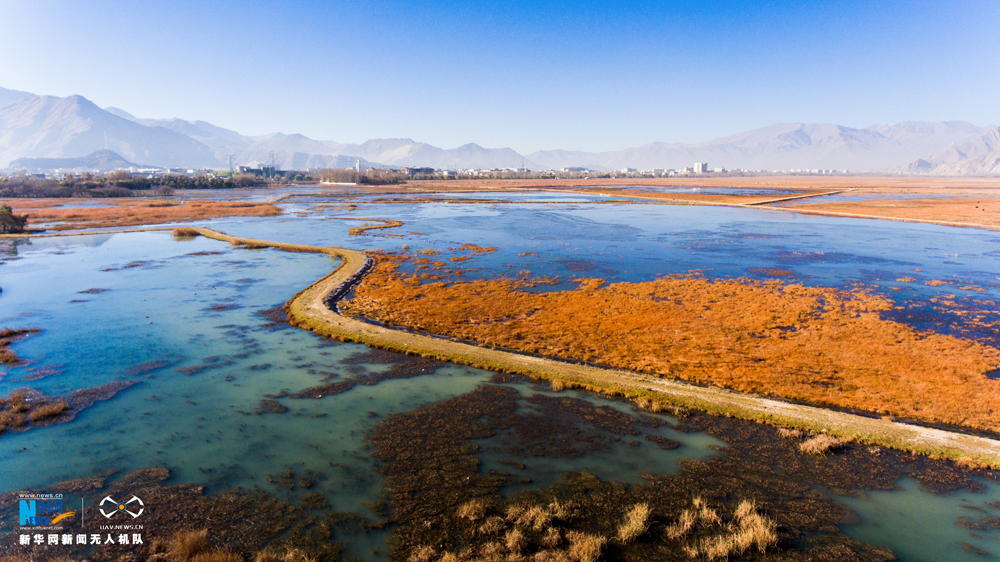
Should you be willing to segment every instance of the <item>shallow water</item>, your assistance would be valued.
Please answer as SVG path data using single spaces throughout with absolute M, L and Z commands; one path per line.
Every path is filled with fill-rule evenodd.
M 985 493 L 977 494 L 964 491 L 938 495 L 922 492 L 918 483 L 905 477 L 898 482 L 899 489 L 894 491 L 870 491 L 863 497 L 833 496 L 836 501 L 848 507 L 861 518 L 861 523 L 840 526 L 844 533 L 856 539 L 891 548 L 903 562 L 941 561 L 968 562 L 983 560 L 985 556 L 962 547 L 963 543 L 986 552 L 986 558 L 995 557 L 1000 552 L 997 543 L 1000 538 L 1000 528 L 971 530 L 955 523 L 961 519 L 972 520 L 1000 514 L 996 505 L 986 505 L 1000 500 L 1000 486 L 990 485 Z

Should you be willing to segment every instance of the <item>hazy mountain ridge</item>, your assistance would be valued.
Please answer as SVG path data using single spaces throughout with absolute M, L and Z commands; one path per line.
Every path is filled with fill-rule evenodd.
M 655 142 L 627 150 L 598 153 L 574 152 L 560 150 L 534 152 L 527 157 L 546 167 L 585 166 L 600 169 L 619 169 L 628 167 L 642 169 L 690 167 L 694 162 L 708 162 L 711 167 L 760 170 L 827 169 L 858 171 L 892 171 L 903 168 L 916 158 L 940 150 L 957 142 L 966 142 L 989 129 L 963 122 L 917 123 L 913 122 L 875 126 L 860 129 L 828 124 L 808 124 L 802 123 L 780 124 L 744 132 L 702 143 L 688 144 Z
M 908 166 L 907 171 L 913 173 L 928 173 L 936 175 L 1000 175 L 1000 127 L 995 127 L 979 137 L 961 145 L 947 148 L 927 157 L 916 160 Z
M 22 158 L 74 158 L 104 149 L 112 150 L 132 161 L 146 162 L 161 166 L 184 167 L 212 167 L 220 165 L 207 146 L 189 137 L 162 127 L 145 126 L 107 112 L 81 96 L 62 98 L 47 96 L 32 96 L 24 98 L 0 110 L 0 163 L 6 167 L 9 162 Z
M 944 174 L 1000 174 L 996 127 L 981 127 L 965 122 L 905 122 L 857 128 L 828 124 L 785 123 L 777 124 L 700 143 L 691 144 L 656 142 L 617 151 L 600 152 L 545 150 L 523 155 L 509 148 L 486 148 L 474 143 L 447 150 L 407 138 L 375 139 L 356 144 L 311 139 L 303 135 L 276 133 L 251 137 L 201 120 L 139 118 L 117 107 L 102 109 L 80 96 L 57 98 L 0 88 L 0 168 L 23 158 L 74 158 L 100 150 L 113 150 L 129 161 L 165 167 L 220 168 L 273 163 L 280 169 L 368 166 L 412 166 L 450 169 L 526 167 L 537 170 L 580 166 L 596 170 L 682 168 L 704 161 L 714 168 L 763 170 L 824 169 L 879 172 L 898 171 Z
M 11 162 L 10 167 L 16 169 L 24 169 L 29 171 L 40 170 L 71 169 L 78 169 L 108 171 L 141 166 L 127 160 L 112 150 L 101 150 L 82 157 L 72 158 L 22 158 Z

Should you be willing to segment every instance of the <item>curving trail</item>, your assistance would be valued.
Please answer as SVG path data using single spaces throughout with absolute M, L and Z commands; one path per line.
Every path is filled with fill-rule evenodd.
M 290 299 L 284 306 L 290 323 L 324 336 L 491 370 L 562 382 L 566 386 L 582 387 L 597 392 L 628 397 L 647 405 L 670 405 L 664 409 L 689 408 L 715 414 L 827 433 L 865 443 L 1000 468 L 1000 441 L 966 434 L 906 424 L 884 419 L 865 417 L 818 407 L 796 404 L 714 387 L 703 387 L 623 370 L 603 368 L 531 356 L 373 325 L 339 314 L 335 305 L 372 266 L 372 260 L 362 252 L 343 248 L 276 242 L 232 236 L 209 229 L 184 227 L 205 237 L 245 247 L 270 247 L 298 252 L 322 253 L 341 260 L 337 268 Z M 173 230 L 169 228 L 145 228 L 131 231 Z M 91 234 L 87 233 L 59 233 L 58 235 Z M 129 230 L 111 231 L 120 234 Z
M 1000 441 L 970 435 L 839 412 L 823 408 L 790 403 L 714 387 L 702 387 L 627 371 L 590 366 L 530 356 L 372 325 L 337 313 L 335 304 L 371 268 L 372 260 L 364 253 L 344 248 L 311 246 L 232 237 L 209 229 L 196 229 L 204 236 L 237 244 L 264 245 L 292 250 L 322 253 L 342 259 L 341 264 L 332 272 L 296 295 L 284 305 L 291 324 L 321 335 L 411 354 L 416 354 L 485 369 L 519 374 L 538 379 L 557 380 L 594 391 L 646 401 L 651 400 L 682 408 L 701 410 L 710 413 L 828 433 L 866 443 L 959 460 L 968 460 L 1000 468 Z

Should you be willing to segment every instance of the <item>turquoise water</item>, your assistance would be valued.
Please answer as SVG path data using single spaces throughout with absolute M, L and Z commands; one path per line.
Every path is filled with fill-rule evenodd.
M 974 530 L 955 524 L 960 520 L 975 522 L 984 517 L 1000 515 L 997 505 L 987 505 L 1000 499 L 1000 486 L 989 485 L 986 492 L 980 494 L 961 491 L 947 494 L 935 495 L 921 491 L 918 483 L 911 479 L 901 479 L 897 484 L 899 489 L 894 491 L 871 491 L 861 497 L 834 496 L 836 500 L 856 513 L 861 518 L 861 523 L 841 526 L 842 530 L 852 538 L 889 547 L 904 561 L 940 561 L 969 562 L 992 558 L 1000 553 L 997 543 L 1000 538 L 1000 528 Z M 961 542 L 987 553 L 986 555 L 962 548 Z

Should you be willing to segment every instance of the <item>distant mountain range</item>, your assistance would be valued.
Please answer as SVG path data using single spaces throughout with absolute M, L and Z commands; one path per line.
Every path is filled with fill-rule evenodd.
M 248 136 L 199 120 L 138 118 L 117 107 L 100 108 L 82 96 L 58 97 L 44 96 L 0 88 L 0 169 L 44 169 L 42 159 L 77 158 L 107 149 L 127 161 L 172 168 L 228 168 L 231 159 L 233 166 L 272 163 L 282 169 L 369 166 L 422 166 L 450 169 L 525 167 L 536 170 L 583 166 L 594 170 L 680 168 L 707 161 L 711 167 L 758 170 L 827 169 L 860 172 L 900 172 L 957 175 L 1000 174 L 1000 127 L 980 127 L 960 120 L 936 123 L 906 122 L 857 129 L 831 124 L 779 124 L 701 143 L 689 144 L 656 142 L 625 150 L 605 152 L 548 150 L 522 155 L 509 148 L 485 148 L 472 143 L 448 150 L 408 139 L 374 139 L 358 145 L 316 140 L 301 135 L 276 133 L 263 136 Z

